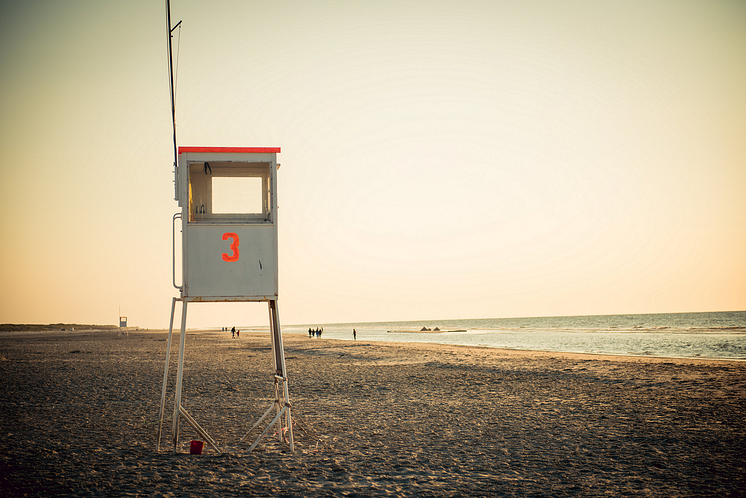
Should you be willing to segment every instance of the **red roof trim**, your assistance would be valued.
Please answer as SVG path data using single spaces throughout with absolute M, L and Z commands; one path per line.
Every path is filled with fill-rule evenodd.
M 186 146 L 178 148 L 178 153 L 225 153 L 281 153 L 281 147 L 212 147 Z

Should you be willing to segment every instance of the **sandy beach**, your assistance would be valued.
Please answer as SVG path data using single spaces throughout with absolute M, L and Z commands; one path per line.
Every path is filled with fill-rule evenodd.
M 189 441 L 200 437 L 182 422 L 179 453 L 172 452 L 170 422 L 173 388 L 167 402 L 168 417 L 160 452 L 154 451 L 167 333 L 134 331 L 126 338 L 104 330 L 100 332 L 0 333 L 0 428 L 3 439 L 0 454 L 0 495 L 7 496 L 301 496 L 741 496 L 746 494 L 746 362 L 664 359 L 530 352 L 423 344 L 309 339 L 306 334 L 284 334 L 291 400 L 297 417 L 295 454 L 275 439 L 264 439 L 253 453 L 237 443 L 269 405 L 273 390 L 269 334 L 242 331 L 240 340 L 219 332 L 188 332 L 183 405 L 224 449 L 221 455 L 206 447 L 202 455 L 188 455 Z M 175 373 L 176 354 L 172 352 L 171 374 Z

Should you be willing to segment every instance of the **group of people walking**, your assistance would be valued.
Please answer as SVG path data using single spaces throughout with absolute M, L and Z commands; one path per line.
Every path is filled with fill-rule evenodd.
M 312 337 L 320 338 L 323 331 L 323 327 L 318 327 L 320 328 L 313 329 L 309 327 L 308 332 L 309 338 L 314 338 Z M 353 329 L 353 339 L 356 340 L 357 336 L 357 334 L 356 329 Z
M 309 338 L 314 338 L 312 337 L 320 338 L 323 331 L 323 327 L 318 327 L 314 329 L 309 327 L 308 332 Z M 235 338 L 240 338 L 240 330 L 237 330 L 234 325 L 231 329 L 232 336 L 235 340 Z M 356 339 L 357 333 L 355 329 L 353 329 L 353 339 Z M 223 330 L 228 330 L 224 326 Z
M 313 338 L 314 336 L 318 338 L 320 338 L 323 331 L 323 327 L 322 327 L 314 329 L 310 328 L 308 330 L 309 338 Z

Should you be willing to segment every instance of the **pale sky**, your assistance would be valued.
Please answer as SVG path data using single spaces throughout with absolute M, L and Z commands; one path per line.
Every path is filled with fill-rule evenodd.
M 464 318 L 736 310 L 746 310 L 746 3 L 739 1 L 316 1 L 171 1 L 178 54 L 177 114 L 179 146 L 278 146 L 280 314 L 282 324 Z M 171 218 L 179 210 L 173 196 L 171 116 L 167 73 L 165 1 L 49 1 L 0 2 L 0 199 L 0 323 L 116 323 L 120 307 L 133 326 L 167 328 L 172 296 Z M 188 327 L 267 323 L 266 304 L 190 305 Z

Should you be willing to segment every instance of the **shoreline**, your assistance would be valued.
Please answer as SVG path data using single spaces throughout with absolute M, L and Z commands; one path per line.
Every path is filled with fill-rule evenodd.
M 304 338 L 309 341 L 324 341 L 344 343 L 365 342 L 383 345 L 387 344 L 417 347 L 431 345 L 458 348 L 471 348 L 507 352 L 555 355 L 567 355 L 568 360 L 573 357 L 606 358 L 617 358 L 623 361 L 626 357 L 631 360 L 644 359 L 664 361 L 723 362 L 746 363 L 746 358 L 724 358 L 669 356 L 603 353 L 541 350 L 496 347 L 481 345 L 443 344 L 439 343 L 389 340 L 358 340 L 331 338 L 309 338 L 305 332 L 283 332 L 283 337 Z M 26 335 L 30 337 L 53 336 L 64 337 L 74 335 L 92 335 L 101 334 L 118 336 L 123 329 L 103 330 L 60 331 L 0 331 L 0 339 L 17 337 Z M 226 331 L 196 328 L 186 330 L 187 335 L 213 335 L 218 338 L 230 333 L 230 330 Z M 248 327 L 242 330 L 243 338 L 261 339 L 269 336 L 269 331 L 262 331 Z M 125 331 L 129 334 L 168 334 L 168 329 L 130 329 Z M 177 328 L 173 330 L 173 336 L 178 338 L 180 332 Z M 423 332 L 423 334 L 430 334 L 433 332 Z M 171 340 L 178 342 L 177 338 Z

